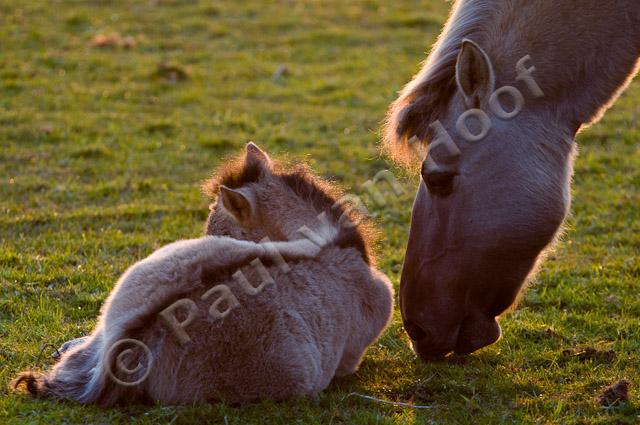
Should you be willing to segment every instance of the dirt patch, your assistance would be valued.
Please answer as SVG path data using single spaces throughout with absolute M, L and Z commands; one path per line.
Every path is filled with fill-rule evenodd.
M 622 379 L 615 384 L 605 387 L 602 391 L 598 398 L 598 402 L 603 406 L 608 406 L 615 405 L 623 401 L 627 401 L 629 398 L 629 391 L 630 383 L 627 379 Z
M 382 390 L 385 397 L 393 401 L 407 402 L 411 404 L 421 404 L 433 402 L 435 398 L 435 394 L 433 390 L 433 386 L 430 382 L 433 376 L 426 379 L 419 379 L 408 385 L 401 388 L 386 388 Z
M 565 340 L 565 338 L 553 329 L 551 328 L 546 328 L 544 331 L 544 335 L 550 338 L 556 339 Z
M 165 79 L 173 83 L 187 80 L 189 79 L 189 75 L 186 69 L 180 65 L 175 63 L 165 62 L 161 62 L 157 67 L 154 75 L 155 77 Z
M 617 356 L 614 350 L 599 350 L 593 347 L 585 347 L 587 348 L 575 349 L 566 349 L 562 352 L 563 356 L 569 356 L 577 358 L 581 362 L 593 361 L 598 362 L 610 363 L 616 360 Z
M 98 48 L 123 48 L 127 49 L 135 47 L 139 41 L 139 37 L 135 37 L 130 35 L 123 35 L 117 32 L 113 32 L 115 33 L 103 34 L 104 33 L 97 34 L 92 38 L 90 42 L 90 46 Z

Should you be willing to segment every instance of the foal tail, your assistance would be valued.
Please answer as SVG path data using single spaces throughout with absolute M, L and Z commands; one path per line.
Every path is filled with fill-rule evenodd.
M 84 404 L 94 403 L 106 407 L 125 401 L 131 402 L 144 401 L 144 391 L 140 383 L 144 380 L 151 364 L 141 366 L 149 360 L 149 352 L 145 351 L 145 345 L 134 339 L 122 340 L 130 343 L 117 350 L 105 350 L 101 332 L 97 332 L 86 342 L 65 352 L 58 363 L 49 371 L 45 372 L 26 371 L 19 374 L 11 383 L 11 387 L 15 392 L 22 388 L 35 397 L 66 399 L 74 400 Z M 128 366 L 137 364 L 136 368 Z
M 99 338 L 94 336 L 87 342 L 71 349 L 71 351 L 64 353 L 58 364 L 50 371 L 44 373 L 32 371 L 21 372 L 10 384 L 14 391 L 24 386 L 28 393 L 35 396 L 73 399 L 82 402 L 87 398 L 88 389 L 86 384 L 90 381 L 91 370 L 97 366 L 98 360 L 98 354 Z

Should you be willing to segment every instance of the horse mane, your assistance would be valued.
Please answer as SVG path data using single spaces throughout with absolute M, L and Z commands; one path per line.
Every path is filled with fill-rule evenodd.
M 390 106 L 383 126 L 382 143 L 382 150 L 400 165 L 410 166 L 414 164 L 418 156 L 413 143 L 414 135 L 422 144 L 429 137 L 429 125 L 445 112 L 448 104 L 456 89 L 455 78 L 455 69 L 463 38 L 478 40 L 482 35 L 481 23 L 485 23 L 493 8 L 494 0 L 457 0 L 452 8 L 448 22 L 432 48 L 431 52 L 423 63 L 420 70 L 402 90 L 398 98 Z
M 375 236 L 374 229 L 369 220 L 356 208 L 349 208 L 348 204 L 339 200 L 344 197 L 344 192 L 336 185 L 316 175 L 308 165 L 302 163 L 292 164 L 288 162 L 273 160 L 270 166 L 270 173 L 281 181 L 296 195 L 305 201 L 317 211 L 326 213 L 329 219 L 339 227 L 337 236 L 334 243 L 339 247 L 354 247 L 360 252 L 367 263 L 372 265 L 376 262 L 372 252 Z M 205 181 L 202 186 L 203 193 L 211 198 L 216 198 L 222 185 L 235 189 L 247 184 L 259 182 L 264 172 L 264 167 L 260 162 L 250 161 L 245 153 L 234 160 L 228 161 L 219 167 L 211 178 Z M 344 223 L 345 218 L 349 219 L 348 223 Z

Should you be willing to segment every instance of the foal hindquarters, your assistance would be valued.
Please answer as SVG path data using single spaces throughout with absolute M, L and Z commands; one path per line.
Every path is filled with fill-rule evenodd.
M 327 247 L 316 259 L 292 264 L 288 274 L 274 266 L 267 269 L 274 280 L 257 294 L 247 294 L 232 280 L 208 283 L 202 291 L 193 293 L 191 297 L 198 307 L 198 318 L 185 329 L 190 340 L 182 344 L 160 319 L 151 326 L 145 336 L 150 346 L 161 346 L 152 372 L 144 385 L 150 399 L 168 403 L 189 403 L 197 401 L 220 401 L 242 404 L 268 399 L 276 400 L 315 394 L 327 387 L 333 377 L 355 372 L 365 350 L 380 334 L 388 322 L 392 309 L 392 288 L 386 276 L 368 266 L 356 250 Z M 238 302 L 223 319 L 214 319 L 208 313 L 212 300 L 202 300 L 201 295 L 215 285 L 227 285 Z M 249 282 L 258 283 L 262 279 L 257 272 L 249 268 L 242 268 Z

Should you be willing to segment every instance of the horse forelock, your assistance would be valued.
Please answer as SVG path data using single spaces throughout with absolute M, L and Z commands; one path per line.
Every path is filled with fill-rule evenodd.
M 382 150 L 400 165 L 410 166 L 414 164 L 419 156 L 410 142 L 415 137 L 423 143 L 428 136 L 429 126 L 446 112 L 450 101 L 456 89 L 455 78 L 456 63 L 463 39 L 468 38 L 478 42 L 483 35 L 483 26 L 488 22 L 494 0 L 458 0 L 452 9 L 450 19 L 432 49 L 431 53 L 422 65 L 421 69 L 402 90 L 397 100 L 392 103 L 388 111 L 383 130 Z

